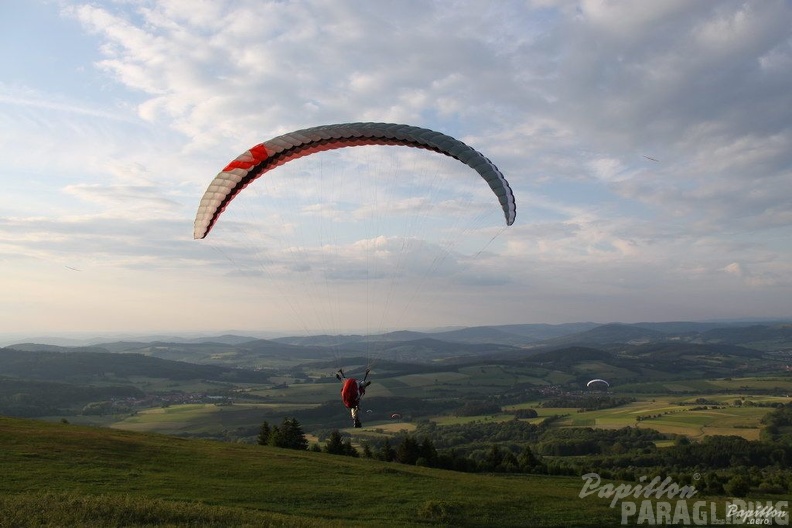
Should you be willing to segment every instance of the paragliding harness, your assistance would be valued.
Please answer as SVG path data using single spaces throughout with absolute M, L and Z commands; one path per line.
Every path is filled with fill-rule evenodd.
M 365 393 L 365 388 L 371 384 L 371 381 L 366 381 L 370 370 L 366 369 L 364 377 L 362 381 L 352 378 L 346 378 L 341 368 L 335 375 L 338 380 L 343 382 L 343 386 L 341 392 L 342 399 L 345 406 L 350 409 L 355 428 L 360 428 L 362 425 L 359 418 L 359 411 L 360 399 Z

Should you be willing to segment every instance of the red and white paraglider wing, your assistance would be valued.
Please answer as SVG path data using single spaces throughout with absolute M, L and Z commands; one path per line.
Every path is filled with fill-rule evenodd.
M 369 145 L 386 145 L 405 146 L 430 150 L 449 156 L 462 162 L 479 173 L 497 197 L 503 210 L 507 225 L 512 225 L 516 217 L 516 207 L 513 193 L 506 179 L 497 167 L 487 158 L 461 141 L 436 131 L 408 125 L 381 123 L 350 123 L 319 126 L 288 133 L 255 146 L 238 157 L 226 166 L 210 184 L 201 200 L 194 223 L 194 239 L 201 239 L 206 237 L 227 205 L 250 183 L 268 171 L 289 161 L 318 152 L 347 147 Z

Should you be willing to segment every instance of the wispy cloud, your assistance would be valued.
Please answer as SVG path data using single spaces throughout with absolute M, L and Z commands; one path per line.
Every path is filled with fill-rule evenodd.
M 99 46 L 79 63 L 94 69 L 72 71 L 73 84 L 11 80 L 0 83 L 0 177 L 5 183 L 0 223 L 0 258 L 14 263 L 17 283 L 33 271 L 15 267 L 21 259 L 52 260 L 87 292 L 92 269 L 116 270 L 123 280 L 144 283 L 151 299 L 183 325 L 253 326 L 291 324 L 279 302 L 310 272 L 346 288 L 334 314 L 339 328 L 363 317 L 366 282 L 395 267 L 410 277 L 429 261 L 437 273 L 399 287 L 427 294 L 403 323 L 458 324 L 543 321 L 664 319 L 788 315 L 792 251 L 787 241 L 792 212 L 792 8 L 784 0 L 700 2 L 500 2 L 485 6 L 446 1 L 340 3 L 328 0 L 207 2 L 170 0 L 156 3 L 63 3 L 59 12 L 75 39 L 89 38 Z M 445 178 L 462 164 L 421 150 L 391 156 L 386 149 L 336 153 L 288 164 L 250 186 L 227 209 L 214 240 L 191 241 L 193 212 L 210 179 L 230 160 L 253 145 L 287 131 L 325 123 L 368 120 L 404 122 L 440 130 L 462 139 L 498 163 L 517 195 L 518 223 L 506 230 L 489 189 L 481 181 Z M 211 298 L 217 313 L 186 322 L 177 311 Z M 385 175 L 391 184 L 373 189 L 367 182 L 371 175 Z M 128 292 L 128 283 L 114 285 L 110 273 L 101 288 Z M 451 220 L 477 218 L 481 211 L 486 219 L 461 226 Z M 295 279 L 272 290 L 267 278 Z M 129 317 L 156 326 L 152 318 L 129 312 Z M 421 217 L 421 228 L 410 227 L 405 218 Z M 403 253 L 397 260 L 384 259 L 398 248 Z M 65 318 L 62 326 L 86 323 Z M 375 217 L 379 226 L 364 228 Z

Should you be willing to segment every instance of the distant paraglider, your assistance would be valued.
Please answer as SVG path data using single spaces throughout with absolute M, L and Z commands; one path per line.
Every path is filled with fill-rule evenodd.
M 606 381 L 602 379 L 591 379 L 587 384 L 587 388 L 598 389 L 606 389 L 610 387 L 610 384 Z
M 391 416 L 392 419 L 396 420 L 401 419 L 401 415 L 398 413 L 393 413 Z

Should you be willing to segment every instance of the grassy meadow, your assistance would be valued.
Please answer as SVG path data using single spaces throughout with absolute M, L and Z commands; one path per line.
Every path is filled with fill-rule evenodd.
M 376 461 L 250 445 L 197 440 L 40 421 L 0 418 L 0 467 L 4 468 L 0 485 L 0 526 L 389 526 L 422 526 L 433 524 L 477 527 L 496 526 L 604 526 L 618 524 L 618 511 L 608 507 L 608 501 L 594 497 L 578 498 L 582 482 L 576 477 L 500 476 L 460 473 Z
M 209 403 L 197 403 L 195 404 L 184 404 L 141 410 L 131 416 L 124 417 L 113 423 L 110 427 L 134 431 L 172 434 L 187 433 L 192 434 L 215 433 L 224 429 L 230 429 L 262 423 L 262 413 L 274 411 L 287 414 L 291 411 L 306 408 L 305 404 L 258 404 L 242 403 L 231 405 L 217 405 Z

